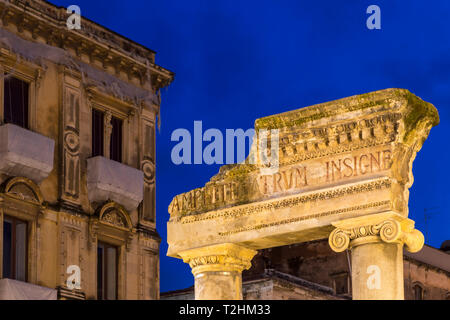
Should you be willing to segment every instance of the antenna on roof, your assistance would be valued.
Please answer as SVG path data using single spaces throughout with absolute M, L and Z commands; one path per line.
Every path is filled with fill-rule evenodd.
M 434 211 L 440 207 L 435 206 L 437 207 L 424 208 L 424 213 L 425 231 L 425 235 L 428 236 L 428 223 L 431 218 L 432 218 L 431 216 L 439 212 L 436 211 Z

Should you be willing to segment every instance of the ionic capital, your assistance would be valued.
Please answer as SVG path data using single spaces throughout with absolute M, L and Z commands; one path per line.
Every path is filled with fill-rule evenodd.
M 396 214 L 380 214 L 378 215 L 373 215 L 340 221 L 332 224 L 337 227 L 329 236 L 329 244 L 333 251 L 340 252 L 352 247 L 363 244 L 376 242 L 397 243 L 405 245 L 407 250 L 411 252 L 417 252 L 423 247 L 424 241 L 424 236 L 420 231 L 414 228 L 414 221 L 400 216 Z
M 241 272 L 251 267 L 251 261 L 257 252 L 257 251 L 238 245 L 230 243 L 222 244 L 188 250 L 178 253 L 184 262 L 189 264 L 192 270 L 193 276 L 205 272 L 232 272 L 234 271 Z

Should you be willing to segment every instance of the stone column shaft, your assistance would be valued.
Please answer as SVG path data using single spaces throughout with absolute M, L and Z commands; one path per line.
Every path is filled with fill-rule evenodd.
M 395 243 L 393 244 L 379 242 L 377 243 L 370 243 L 356 246 L 351 249 L 352 279 L 352 295 L 354 300 L 404 300 L 403 257 L 403 245 Z
M 330 247 L 336 252 L 341 252 L 347 249 L 351 250 L 352 294 L 353 300 L 404 300 L 403 251 L 403 244 L 410 252 L 418 252 L 424 244 L 424 238 L 422 233 L 414 228 L 414 222 L 397 214 L 390 213 L 388 214 L 379 214 L 344 220 L 332 224 L 337 227 L 330 235 L 329 240 Z

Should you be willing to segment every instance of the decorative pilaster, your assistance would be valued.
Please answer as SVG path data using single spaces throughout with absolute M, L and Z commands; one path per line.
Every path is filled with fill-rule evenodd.
M 379 214 L 344 220 L 332 224 L 337 227 L 329 236 L 329 244 L 333 251 L 340 252 L 351 249 L 352 295 L 354 300 L 404 300 L 403 273 L 403 244 L 409 252 L 418 252 L 424 244 L 424 237 L 422 233 L 414 228 L 414 221 L 392 213 Z
M 140 208 L 140 222 L 144 224 L 151 225 L 155 223 L 155 135 L 154 133 L 155 129 L 152 123 L 145 119 L 142 122 L 143 157 L 141 161 L 141 169 L 144 174 L 144 191 L 143 201 Z
M 250 268 L 252 259 L 257 252 L 236 244 L 226 243 L 186 251 L 179 253 L 185 263 L 189 263 L 192 269 L 192 272 L 195 278 L 195 300 L 242 300 L 242 271 Z
M 62 159 L 61 194 L 61 199 L 66 203 L 76 206 L 80 206 L 80 130 L 80 104 L 81 96 L 79 80 L 72 78 L 64 74 L 63 95 L 62 128 Z

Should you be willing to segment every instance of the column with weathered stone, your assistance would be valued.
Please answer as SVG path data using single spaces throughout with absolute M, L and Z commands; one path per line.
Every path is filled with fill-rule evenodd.
M 195 300 L 242 300 L 242 271 L 250 268 L 252 259 L 257 252 L 236 244 L 227 243 L 194 249 L 179 253 L 183 260 L 191 266 L 195 281 Z
M 418 252 L 424 244 L 424 237 L 422 233 L 414 228 L 414 221 L 392 213 L 384 213 L 343 220 L 332 224 L 337 227 L 329 236 L 330 247 L 336 252 L 340 252 L 351 249 L 352 296 L 354 300 L 404 300 L 403 252 L 403 245 L 409 252 Z
M 238 245 L 260 249 L 293 244 L 330 237 L 330 245 L 336 252 L 351 248 L 353 265 L 353 298 L 358 299 L 403 299 L 403 247 L 416 252 L 423 244 L 423 235 L 414 229 L 413 221 L 408 219 L 409 190 L 414 181 L 412 166 L 417 153 L 427 138 L 432 127 L 439 123 L 439 116 L 435 107 L 406 90 L 388 89 L 362 95 L 350 97 L 255 120 L 255 136 L 249 157 L 245 163 L 225 166 L 203 186 L 175 196 L 169 206 L 170 218 L 167 225 L 168 256 L 182 258 L 192 266 L 196 284 L 196 294 L 199 299 L 212 298 L 230 299 L 240 297 L 240 271 L 245 268 L 245 261 Z M 270 152 L 279 170 L 268 172 L 261 153 L 268 144 L 267 138 L 260 133 L 265 130 L 278 130 L 278 138 L 271 139 L 270 146 L 277 146 Z

